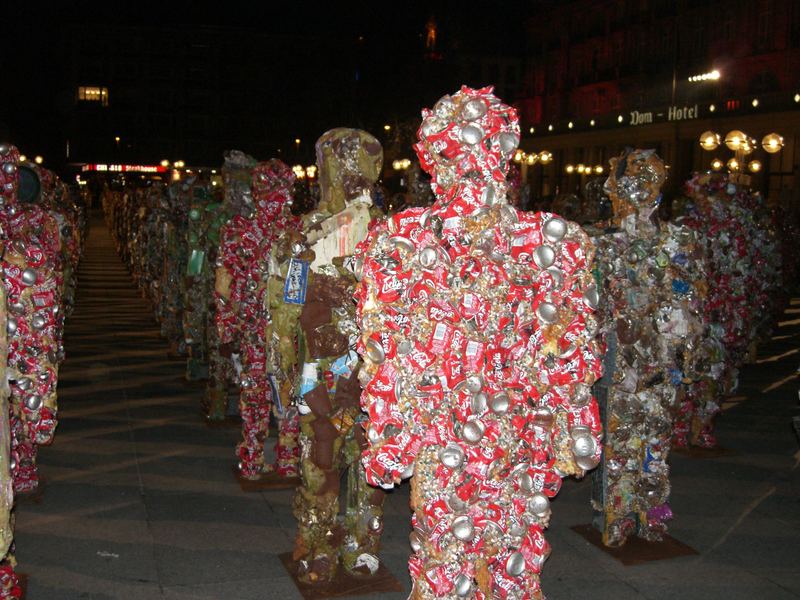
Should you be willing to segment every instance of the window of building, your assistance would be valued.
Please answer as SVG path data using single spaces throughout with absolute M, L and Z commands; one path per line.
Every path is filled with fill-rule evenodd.
M 763 48 L 769 48 L 772 44 L 772 11 L 773 13 L 772 3 L 770 0 L 766 0 L 760 4 L 758 19 L 757 34 L 758 43 Z
M 105 87 L 78 86 L 77 97 L 79 101 L 91 102 L 95 102 L 99 103 L 103 106 L 108 106 L 109 98 L 108 89 Z

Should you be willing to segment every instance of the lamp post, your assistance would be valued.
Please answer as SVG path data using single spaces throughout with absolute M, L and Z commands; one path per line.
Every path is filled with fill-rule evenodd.
M 711 161 L 711 170 L 720 171 L 725 164 L 730 174 L 730 179 L 734 182 L 749 186 L 751 182 L 751 176 L 745 173 L 745 168 L 754 174 L 762 172 L 764 166 L 761 160 L 754 158 L 747 158 L 759 148 L 759 143 L 757 139 L 738 129 L 728 131 L 724 138 L 719 133 L 710 130 L 702 133 L 699 139 L 700 146 L 704 151 L 712 152 L 723 144 L 735 154 L 725 163 L 720 159 L 716 157 Z M 760 146 L 767 154 L 776 154 L 782 150 L 784 143 L 783 137 L 779 134 L 773 132 L 765 135 L 761 141 Z

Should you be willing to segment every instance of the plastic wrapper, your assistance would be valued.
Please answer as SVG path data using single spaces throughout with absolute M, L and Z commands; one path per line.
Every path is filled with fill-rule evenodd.
M 374 186 L 382 164 L 382 148 L 374 137 L 363 131 L 342 128 L 329 131 L 319 139 L 316 146 L 322 198 L 319 208 L 304 216 L 305 244 L 298 244 L 288 272 L 285 291 L 288 296 L 304 298 L 299 320 L 304 361 L 298 388 L 298 409 L 301 415 L 301 484 L 295 497 L 294 512 L 299 524 L 293 558 L 299 561 L 299 577 L 308 583 L 324 583 L 332 580 L 340 567 L 351 573 L 366 575 L 375 573 L 379 567 L 378 551 L 382 527 L 383 492 L 368 486 L 359 459 L 365 444 L 359 400 L 360 390 L 358 375 L 361 362 L 355 350 L 358 338 L 353 297 L 356 280 L 351 268 L 357 258 L 353 256 L 356 246 L 367 234 Z M 346 506 L 340 519 L 340 484 L 346 471 Z
M 416 148 L 422 167 L 432 175 L 433 207 L 408 209 L 374 226 L 360 249 L 364 262 L 357 294 L 360 331 L 359 351 L 363 356 L 361 405 L 368 416 L 366 435 L 369 445 L 362 458 L 369 483 L 389 488 L 410 475 L 412 519 L 410 571 L 413 582 L 412 597 L 542 598 L 539 574 L 550 550 L 543 533 L 549 522 L 550 499 L 558 493 L 564 475 L 581 476 L 599 463 L 601 422 L 590 388 L 602 370 L 594 311 L 599 297 L 590 269 L 595 247 L 581 228 L 551 213 L 521 213 L 506 204 L 506 170 L 520 139 L 517 112 L 494 96 L 491 88 L 476 90 L 465 87 L 455 95 L 442 97 L 432 110 L 424 110 Z
M 610 176 L 604 185 L 614 207 L 613 227 L 594 238 L 598 248 L 595 270 L 603 290 L 600 308 L 603 336 L 607 346 L 604 376 L 595 386 L 604 426 L 603 463 L 594 475 L 593 500 L 596 524 L 606 545 L 619 547 L 633 534 L 655 542 L 663 537 L 671 511 L 667 503 L 670 491 L 668 459 L 673 429 L 681 399 L 693 390 L 702 361 L 698 353 L 705 336 L 704 310 L 706 266 L 702 246 L 694 231 L 681 222 L 659 223 L 657 217 L 665 174 L 664 162 L 651 150 L 633 150 L 611 160 Z

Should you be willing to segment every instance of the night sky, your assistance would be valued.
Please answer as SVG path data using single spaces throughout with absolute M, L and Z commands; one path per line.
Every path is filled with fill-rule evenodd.
M 461 81 L 453 66 L 473 54 L 522 56 L 525 50 L 524 21 L 535 10 L 536 2 L 512 4 L 527 9 L 499 9 L 491 3 L 441 0 L 421 3 L 359 2 L 225 2 L 207 6 L 192 2 L 132 3 L 74 1 L 70 2 L 21 2 L 4 9 L 3 19 L 6 24 L 4 74 L 8 86 L 0 96 L 0 138 L 28 139 L 41 145 L 50 131 L 57 129 L 59 114 L 53 82 L 63 80 L 56 41 L 65 24 L 88 21 L 96 24 L 127 25 L 140 28 L 144 34 L 163 24 L 227 27 L 279 36 L 291 35 L 307 37 L 306 47 L 274 58 L 289 64 L 298 61 L 297 77 L 279 83 L 283 102 L 275 105 L 276 141 L 297 135 L 310 140 L 332 126 L 377 127 L 382 123 L 417 117 L 422 106 L 431 106 L 441 95 L 455 91 L 460 83 L 482 84 L 487 82 Z M 316 77 L 308 75 L 310 59 L 318 73 L 338 66 L 347 80 L 321 90 Z M 437 60 L 423 59 L 426 24 L 432 16 L 437 22 Z M 316 54 L 314 47 L 317 42 L 335 50 Z M 340 63 L 344 60 L 351 61 L 342 69 Z

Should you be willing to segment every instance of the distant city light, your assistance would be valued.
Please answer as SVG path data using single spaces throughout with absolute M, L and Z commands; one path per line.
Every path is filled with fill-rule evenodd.
M 796 93 L 794 96 L 794 100 L 796 103 L 800 103 L 800 93 Z
M 721 76 L 720 72 L 716 69 L 712 71 L 707 73 L 690 76 L 688 79 L 689 82 L 698 82 L 712 80 L 712 81 L 719 80 Z
M 571 120 L 568 124 L 568 128 L 570 129 L 574 128 L 572 127 L 574 126 L 572 121 Z
M 162 167 L 168 167 L 170 163 L 169 162 L 167 159 L 165 159 L 161 161 L 160 164 Z
M 621 123 L 625 120 L 624 119 L 623 115 L 618 115 L 617 120 L 620 124 Z
M 532 127 L 531 126 L 529 130 L 530 134 L 534 134 L 535 133 L 535 129 L 536 128 Z
M 43 157 L 39 155 L 37 155 L 36 157 L 35 155 L 34 161 L 36 164 L 41 165 L 43 162 Z
M 751 103 L 754 108 L 759 106 L 759 100 L 756 98 L 754 98 Z
M 552 132 L 553 130 L 553 125 L 551 124 L 549 125 L 548 126 L 548 131 Z
M 710 104 L 712 105 L 709 105 L 709 112 L 715 112 L 716 108 L 714 104 Z
M 386 132 L 387 130 L 387 132 L 391 130 L 391 126 L 389 124 L 385 124 L 383 127 Z
M 595 120 L 593 119 L 591 120 L 590 121 L 590 126 L 595 126 Z
M 27 156 L 23 154 L 24 155 L 20 155 L 19 160 L 21 162 L 26 162 L 27 160 Z

